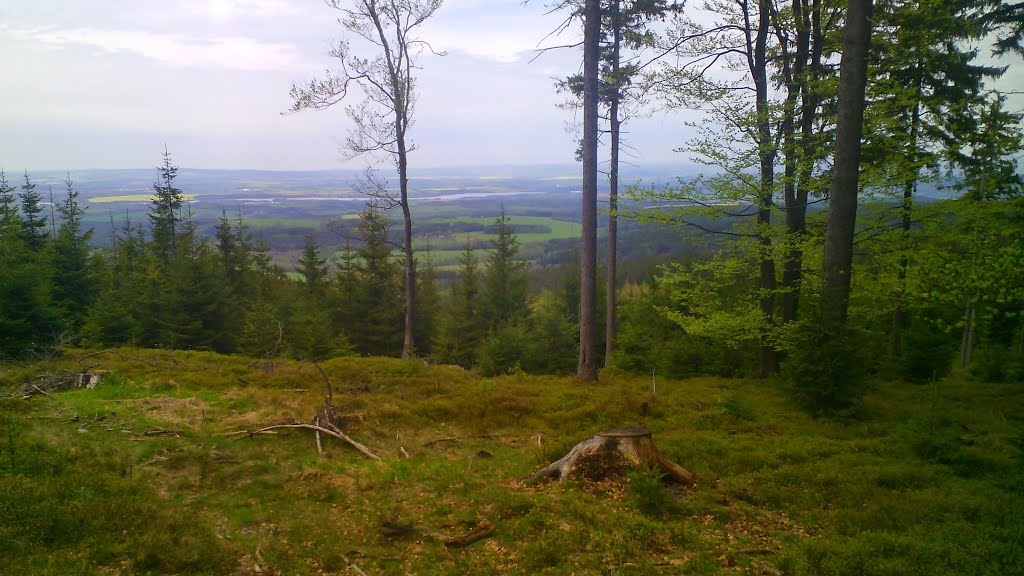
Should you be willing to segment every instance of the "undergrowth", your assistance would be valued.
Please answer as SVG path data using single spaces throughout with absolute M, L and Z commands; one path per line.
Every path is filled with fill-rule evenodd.
M 458 368 L 379 358 L 338 358 L 318 366 L 198 353 L 123 349 L 79 360 L 85 353 L 71 350 L 55 363 L 0 367 L 0 464 L 0 574 L 347 574 L 353 562 L 369 574 L 1014 574 L 1024 565 L 1024 401 L 1024 385 L 971 383 L 959 373 L 929 385 L 878 382 L 864 398 L 859 418 L 841 421 L 810 417 L 791 404 L 789 393 L 764 382 L 707 378 L 658 382 L 656 395 L 649 380 L 607 370 L 597 385 L 583 385 L 570 379 L 519 374 L 484 379 Z M 563 483 L 524 488 L 516 482 L 602 428 L 647 425 L 662 453 L 700 475 L 699 487 L 688 491 L 666 484 L 657 471 L 638 470 L 623 484 Z M 321 456 L 309 431 L 293 430 L 241 439 L 236 432 L 286 422 L 309 422 L 323 402 L 326 375 L 349 433 L 385 459 L 380 464 L 325 436 Z M 92 363 L 112 374 L 94 390 L 70 390 L 21 399 L 20 386 L 38 373 L 80 369 Z M 447 548 L 442 540 L 467 533 L 486 521 L 496 526 L 493 536 L 465 548 Z

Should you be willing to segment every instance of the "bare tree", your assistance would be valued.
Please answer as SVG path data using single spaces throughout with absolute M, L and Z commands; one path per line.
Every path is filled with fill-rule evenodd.
M 405 325 L 402 358 L 410 358 L 414 350 L 415 276 L 412 235 L 412 219 L 408 194 L 408 154 L 415 148 L 407 135 L 412 122 L 416 98 L 414 71 L 418 69 L 416 58 L 426 50 L 435 53 L 429 44 L 415 36 L 416 31 L 440 8 L 443 0 L 326 0 L 327 5 L 341 14 L 339 21 L 346 30 L 368 45 L 373 54 L 366 58 L 354 54 L 347 39 L 342 40 L 329 54 L 340 62 L 340 72 L 327 72 L 323 78 L 311 80 L 306 86 L 293 85 L 290 94 L 294 101 L 291 111 L 328 108 L 345 100 L 351 87 L 357 86 L 364 96 L 362 101 L 345 109 L 355 124 L 342 147 L 349 158 L 367 155 L 378 161 L 388 158 L 395 163 L 399 180 L 398 196 L 386 198 L 384 204 L 401 208 L 404 222 L 403 249 L 405 260 Z M 385 197 L 389 194 L 381 183 L 369 186 Z

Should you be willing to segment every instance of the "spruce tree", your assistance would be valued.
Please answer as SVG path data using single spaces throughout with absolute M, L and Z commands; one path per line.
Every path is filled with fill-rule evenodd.
M 488 258 L 488 267 L 485 274 L 484 287 L 485 316 L 489 325 L 495 326 L 516 319 L 523 319 L 528 312 L 527 303 L 527 288 L 526 263 L 518 259 L 519 243 L 503 208 L 495 223 L 496 238 L 492 240 L 493 249 Z
M 307 293 L 315 299 L 319 299 L 323 292 L 327 276 L 327 259 L 322 257 L 319 246 L 312 234 L 306 234 L 303 252 L 299 259 L 296 271 L 302 275 Z
M 165 149 L 163 156 L 163 164 L 157 168 L 158 177 L 153 186 L 154 194 L 151 200 L 149 216 L 153 251 L 161 262 L 165 263 L 169 262 L 175 252 L 176 248 L 179 223 L 181 219 L 180 213 L 183 203 L 183 195 L 181 190 L 174 186 L 174 182 L 179 168 L 172 163 L 170 152 Z
M 7 182 L 5 172 L 0 169 L 0 235 L 4 235 L 16 227 L 20 231 L 20 220 L 16 206 L 15 192 L 16 188 Z
M 20 198 L 22 215 L 21 220 L 22 235 L 29 249 L 35 252 L 39 251 L 46 243 L 48 236 L 46 231 L 47 223 L 41 203 L 41 195 L 34 190 L 36 186 L 31 180 L 27 171 L 24 176 L 25 182 L 21 187 Z
M 78 330 L 95 296 L 96 291 L 91 272 L 89 243 L 93 233 L 92 229 L 82 231 L 82 218 L 86 210 L 78 204 L 79 195 L 69 175 L 65 182 L 67 196 L 57 209 L 61 217 L 61 222 L 54 244 L 53 262 L 54 301 L 64 320 L 66 327 L 74 331 Z
M 480 282 L 478 263 L 471 245 L 467 242 L 464 252 L 458 259 L 460 271 L 458 279 L 452 287 L 451 291 L 439 320 L 433 348 L 433 356 L 438 362 L 460 365 L 467 368 L 473 365 L 484 333 L 483 318 L 481 313 Z
M 418 309 L 415 319 L 415 342 L 417 342 L 417 354 L 426 357 L 431 355 L 438 314 L 439 298 L 436 287 L 436 274 L 434 264 L 428 251 L 422 269 L 417 269 L 417 291 L 416 300 Z
M 401 270 L 393 256 L 393 249 L 388 236 L 388 218 L 380 212 L 371 208 L 360 215 L 359 231 L 364 244 L 356 251 L 362 262 L 357 276 L 358 281 L 353 300 L 348 304 L 359 317 L 359 321 L 352 324 L 350 336 L 353 344 L 360 353 L 374 355 L 397 355 L 402 352 L 403 336 L 403 307 Z

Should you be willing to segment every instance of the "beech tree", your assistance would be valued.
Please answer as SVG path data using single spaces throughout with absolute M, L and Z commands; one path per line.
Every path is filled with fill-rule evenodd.
M 867 58 L 871 35 L 872 0 L 848 0 L 844 34 L 837 109 L 836 142 L 823 259 L 823 318 L 826 335 L 836 338 L 845 326 L 849 302 L 860 166 L 860 158 L 867 74 Z
M 293 99 L 292 112 L 310 109 L 327 109 L 345 100 L 351 87 L 357 86 L 365 98 L 357 104 L 345 108 L 354 124 L 342 149 L 351 158 L 367 155 L 378 160 L 383 156 L 394 162 L 399 182 L 398 197 L 391 197 L 382 183 L 371 183 L 371 188 L 385 198 L 387 207 L 399 207 L 404 215 L 403 251 L 405 259 L 405 320 L 402 358 L 410 358 L 414 351 L 416 274 L 412 237 L 412 218 L 408 193 L 408 155 L 414 148 L 408 134 L 413 122 L 416 97 L 414 72 L 417 68 L 417 57 L 425 50 L 433 52 L 428 43 L 416 36 L 417 31 L 441 6 L 443 0 L 327 0 L 327 5 L 341 14 L 339 21 L 347 31 L 371 47 L 372 54 L 367 57 L 354 53 L 348 40 L 342 40 L 329 54 L 340 63 L 340 72 L 328 72 L 323 78 L 310 81 L 306 86 L 293 85 L 290 94 Z

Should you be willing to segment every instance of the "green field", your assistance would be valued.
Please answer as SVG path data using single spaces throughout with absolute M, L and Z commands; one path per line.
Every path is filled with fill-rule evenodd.
M 89 198 L 89 202 L 94 203 L 134 202 L 150 202 L 153 198 L 153 194 L 133 194 L 129 195 L 101 196 L 96 196 Z M 195 199 L 199 195 L 195 194 L 182 194 L 182 199 L 187 202 Z
M 380 358 L 340 358 L 321 365 L 280 360 L 271 363 L 207 353 L 125 349 L 90 355 L 71 349 L 59 360 L 0 368 L 0 573 L 30 576 L 56 574 L 356 574 L 355 565 L 368 574 L 613 574 L 960 575 L 1019 574 L 1024 562 L 1024 385 L 984 385 L 957 375 L 930 386 L 878 381 L 861 412 L 849 420 L 816 419 L 796 409 L 778 383 L 707 378 L 674 381 L 634 377 L 606 369 L 599 383 L 583 385 L 569 378 L 517 375 L 486 379 L 458 368 Z M 599 430 L 634 424 L 650 427 L 660 451 L 699 475 L 696 489 L 667 485 L 649 470 L 602 482 L 579 480 L 528 487 L 518 481 Z M 320 456 L 311 431 L 286 429 L 246 439 L 245 433 L 273 423 L 311 422 L 322 403 L 325 377 L 347 433 L 383 458 L 379 463 L 326 435 Z M 89 367 L 112 371 L 95 390 L 52 391 L 23 398 L 33 385 Z M 448 541 L 492 524 L 494 534 L 466 547 L 447 546 Z

